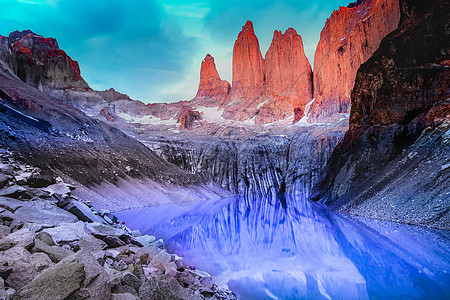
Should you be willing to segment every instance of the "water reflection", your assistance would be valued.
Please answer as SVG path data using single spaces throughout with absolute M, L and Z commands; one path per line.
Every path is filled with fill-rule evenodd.
M 286 206 L 266 200 L 248 202 L 242 199 L 224 199 L 214 202 L 201 202 L 188 207 L 169 205 L 121 212 L 117 215 L 132 228 L 164 238 L 168 249 L 185 257 L 186 261 L 211 273 L 219 284 L 227 285 L 244 299 L 349 299 L 424 298 L 443 299 L 450 296 L 450 247 L 449 234 L 390 223 L 365 224 L 328 211 L 315 204 L 294 197 L 286 199 Z M 389 236 L 390 227 L 395 227 L 395 239 Z

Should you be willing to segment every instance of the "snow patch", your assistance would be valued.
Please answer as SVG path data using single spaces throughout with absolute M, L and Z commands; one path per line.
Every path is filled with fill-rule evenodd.
M 177 121 L 173 118 L 166 120 L 164 120 L 160 118 L 154 117 L 156 116 L 147 115 L 140 117 L 135 117 L 128 115 L 130 114 L 122 113 L 117 113 L 117 117 L 118 116 L 126 121 L 130 123 L 136 123 L 152 125 L 162 125 L 173 126 L 177 126 Z

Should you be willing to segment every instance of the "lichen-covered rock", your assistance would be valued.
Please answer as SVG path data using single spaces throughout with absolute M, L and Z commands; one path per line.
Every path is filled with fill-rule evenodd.
M 15 299 L 19 300 L 23 299 L 29 300 L 36 299 L 34 300 L 49 299 L 65 299 L 81 287 L 86 275 L 84 270 L 84 266 L 81 262 L 71 261 L 63 261 L 44 271 L 40 274 L 30 283 L 19 290 L 15 295 Z
M 397 28 L 400 17 L 400 12 L 398 0 L 366 0 L 355 3 L 346 7 L 341 7 L 330 16 L 321 33 L 314 60 L 314 96 L 315 100 L 310 117 L 310 121 L 324 121 L 339 113 L 348 113 L 350 109 L 350 95 L 354 85 L 356 74 L 360 65 L 370 58 L 379 46 L 382 39 L 389 33 Z

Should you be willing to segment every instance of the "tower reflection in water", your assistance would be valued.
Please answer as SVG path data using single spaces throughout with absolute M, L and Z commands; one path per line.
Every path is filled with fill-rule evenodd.
M 169 250 L 184 257 L 186 262 L 210 273 L 218 284 L 226 285 L 243 299 L 314 299 L 423 298 L 444 299 L 450 297 L 450 252 L 449 233 L 393 223 L 367 220 L 362 222 L 332 212 L 314 203 L 295 197 L 288 197 L 274 203 L 265 199 L 249 202 L 244 199 L 230 198 L 217 201 L 204 201 L 188 206 L 164 205 L 140 209 L 118 212 L 118 217 L 126 221 L 130 228 L 139 229 L 146 234 L 153 234 L 163 238 Z

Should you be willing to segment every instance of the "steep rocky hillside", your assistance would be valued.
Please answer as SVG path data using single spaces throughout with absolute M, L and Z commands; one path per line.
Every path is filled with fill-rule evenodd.
M 343 141 L 334 151 L 328 166 L 328 172 L 317 189 L 316 200 L 324 201 L 340 211 L 396 221 L 432 226 L 449 229 L 450 161 L 449 137 L 450 133 L 450 70 L 449 66 L 450 52 L 450 35 L 447 29 L 450 25 L 450 11 L 447 1 L 436 1 L 429 3 L 413 0 L 404 0 L 400 2 L 402 15 L 399 28 L 387 36 L 372 57 L 359 69 L 352 94 L 352 106 L 350 120 L 350 127 Z
M 77 109 L 51 97 L 35 88 L 30 86 L 0 69 L 0 145 L 9 149 L 26 162 L 32 163 L 49 171 L 60 172 L 85 185 L 97 184 L 103 181 L 115 182 L 119 178 L 128 176 L 135 177 L 147 177 L 156 181 L 173 182 L 183 185 L 200 182 L 197 177 L 187 174 L 177 167 L 162 160 L 142 144 L 126 135 L 119 130 L 89 117 Z

